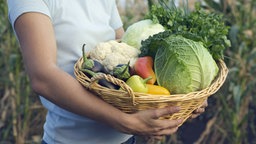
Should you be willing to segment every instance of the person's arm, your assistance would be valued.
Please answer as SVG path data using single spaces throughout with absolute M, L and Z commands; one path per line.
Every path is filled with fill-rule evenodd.
M 70 111 L 76 113 L 80 115 L 85 115 L 89 117 L 98 120 L 102 120 L 107 121 L 110 123 L 118 120 L 118 117 L 112 114 L 117 114 L 117 116 L 122 114 L 119 110 L 115 109 L 111 106 L 99 99 L 91 93 L 85 90 L 79 82 L 67 73 L 61 70 L 56 64 L 56 56 L 57 48 L 52 25 L 50 19 L 45 15 L 38 13 L 25 13 L 19 17 L 16 21 L 15 26 L 15 30 L 20 43 L 21 49 L 22 54 L 25 65 L 26 70 L 30 79 L 33 90 L 37 93 L 43 96 L 47 99 L 61 107 Z M 111 120 L 106 118 L 110 116 L 108 115 L 112 115 Z
M 57 47 L 53 28 L 49 17 L 43 14 L 30 12 L 22 15 L 16 20 L 14 27 L 19 41 L 26 70 L 30 79 L 33 90 L 47 99 L 59 106 L 67 110 L 80 115 L 88 117 L 92 119 L 106 123 L 120 131 L 125 133 L 142 135 L 153 136 L 157 136 L 168 135 L 175 132 L 177 130 L 177 126 L 181 123 L 181 120 L 162 120 L 156 119 L 162 116 L 174 113 L 178 111 L 175 107 L 171 107 L 154 110 L 147 110 L 132 114 L 128 114 L 124 113 L 103 101 L 88 91 L 74 78 L 59 68 L 56 64 Z M 117 37 L 121 36 L 117 33 Z
M 116 39 L 121 39 L 125 31 L 124 31 L 123 27 L 121 27 L 116 30 L 115 31 L 116 35 Z

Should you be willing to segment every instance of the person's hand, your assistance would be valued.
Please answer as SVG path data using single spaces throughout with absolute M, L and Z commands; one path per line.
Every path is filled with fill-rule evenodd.
M 208 105 L 208 103 L 206 99 L 200 108 L 199 108 L 194 111 L 193 112 L 190 118 L 193 119 L 197 117 L 204 112 L 205 112 L 205 109 Z
M 178 127 L 182 122 L 184 120 L 180 119 L 175 120 L 163 119 L 159 119 L 160 117 L 173 114 L 174 113 L 179 111 L 179 107 L 167 107 L 165 108 L 156 109 L 152 110 L 148 110 L 140 111 L 136 113 L 132 114 L 127 114 L 125 117 L 124 122 L 121 129 L 122 132 L 138 135 L 149 137 L 152 137 L 159 140 L 163 138 L 163 136 L 167 135 L 171 135 L 177 131 Z

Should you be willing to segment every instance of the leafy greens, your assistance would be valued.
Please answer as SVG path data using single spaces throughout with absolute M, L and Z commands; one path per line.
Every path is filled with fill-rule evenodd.
M 201 9 L 199 5 L 195 5 L 195 10 L 190 12 L 189 13 L 188 8 L 184 7 L 184 9 L 178 8 L 174 6 L 176 5 L 168 6 L 165 2 L 160 2 L 160 5 L 153 5 L 149 13 L 146 18 L 150 19 L 154 22 L 163 25 L 168 32 L 169 30 L 169 34 L 179 34 L 187 38 L 197 41 L 201 41 L 205 47 L 209 50 L 214 59 L 223 59 L 224 57 L 223 52 L 225 48 L 230 47 L 230 42 L 227 38 L 229 27 L 225 25 L 224 20 L 222 15 L 215 13 L 209 13 Z M 141 56 L 148 55 L 147 50 L 147 46 L 142 44 L 141 50 L 142 50 Z M 156 36 L 158 40 L 164 34 Z
M 157 51 L 155 56 L 154 63 L 154 68 L 156 75 L 158 85 L 162 86 L 166 88 L 173 93 L 187 93 L 203 89 L 209 86 L 214 79 L 218 73 L 219 69 L 215 61 L 211 55 L 201 42 L 197 42 L 183 37 L 179 35 L 172 35 L 161 41 L 162 47 Z

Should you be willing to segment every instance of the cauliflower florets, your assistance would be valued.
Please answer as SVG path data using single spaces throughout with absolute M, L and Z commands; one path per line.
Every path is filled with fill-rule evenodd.
M 140 53 L 140 50 L 129 45 L 125 43 L 114 41 L 116 40 L 111 40 L 111 41 L 99 43 L 90 53 L 90 58 L 97 60 L 104 65 L 107 70 L 111 71 L 115 68 L 114 67 L 120 64 L 127 64 L 130 60 L 130 66 L 133 66 L 134 63 Z
M 112 48 L 111 50 L 112 45 L 109 43 L 102 43 L 104 42 L 100 43 L 91 51 L 90 52 L 90 58 L 98 60 L 101 64 L 102 62 L 102 60 L 104 60 L 106 56 L 112 53 Z

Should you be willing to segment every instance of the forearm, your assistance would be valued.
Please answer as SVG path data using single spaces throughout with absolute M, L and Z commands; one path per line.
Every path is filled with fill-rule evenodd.
M 39 13 L 27 13 L 22 15 L 17 19 L 15 24 L 15 28 L 20 44 L 24 63 L 31 82 L 32 87 L 36 93 L 41 95 L 55 104 L 67 110 L 80 115 L 85 116 L 98 121 L 102 121 L 109 124 L 113 126 L 120 121 L 119 118 L 126 114 L 120 111 L 112 106 L 106 103 L 85 89 L 77 80 L 57 66 L 57 47 L 53 28 L 50 19 L 46 16 Z
M 93 94 L 85 89 L 77 80 L 68 74 L 58 68 L 53 66 L 49 68 L 45 68 L 45 72 L 41 72 L 40 76 L 35 76 L 41 79 L 33 78 L 32 86 L 37 93 L 61 107 L 74 113 L 88 117 L 98 121 L 102 121 L 109 124 L 116 123 L 123 114 L 117 109 L 103 101 Z M 52 71 L 48 74 L 47 71 Z

